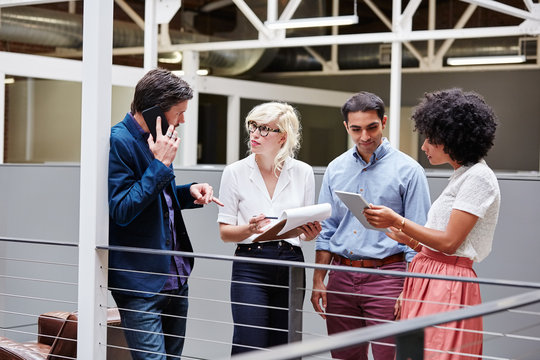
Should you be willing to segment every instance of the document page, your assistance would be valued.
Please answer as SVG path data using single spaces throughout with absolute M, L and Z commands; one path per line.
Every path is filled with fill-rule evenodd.
M 253 242 L 272 240 L 291 238 L 298 236 L 303 232 L 297 228 L 309 222 L 322 221 L 331 216 L 331 205 L 328 203 L 314 205 L 284 210 L 275 223 L 269 225 L 269 228 L 262 234 L 257 237 Z

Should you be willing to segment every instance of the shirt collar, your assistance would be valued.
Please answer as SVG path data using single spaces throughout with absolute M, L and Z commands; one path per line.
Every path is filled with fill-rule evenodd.
M 148 139 L 149 133 L 144 130 L 136 120 L 131 112 L 128 112 L 128 115 L 133 125 L 140 135 L 146 140 Z
M 391 146 L 387 138 L 383 137 L 382 140 L 381 144 L 380 144 L 372 155 L 369 164 L 373 164 L 380 160 L 390 151 L 391 147 Z M 357 160 L 362 162 L 362 163 L 368 165 L 358 153 L 356 145 L 355 145 L 353 149 L 352 148 L 353 155 Z

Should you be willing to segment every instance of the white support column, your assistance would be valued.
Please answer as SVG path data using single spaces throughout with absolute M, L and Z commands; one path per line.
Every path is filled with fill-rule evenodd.
M 401 93 L 402 61 L 402 44 L 398 41 L 392 41 L 391 64 L 390 89 L 390 111 L 388 124 L 389 128 L 389 140 L 396 149 L 399 149 L 400 123 Z M 393 32 L 398 33 L 402 32 L 402 28 L 400 27 L 401 9 L 401 0 L 393 0 L 392 14 Z
M 435 30 L 436 26 L 436 0 L 429 0 L 428 15 L 428 30 Z M 427 43 L 427 54 L 428 64 L 432 65 L 435 57 L 435 41 L 431 38 Z
M 199 99 L 197 70 L 199 69 L 199 53 L 195 51 L 183 51 L 182 68 L 185 74 L 183 78 L 187 81 L 194 90 L 193 99 L 189 101 L 187 110 L 185 114 L 185 123 L 180 125 L 178 128 L 181 140 L 178 152 L 174 162 L 174 166 L 189 166 L 197 164 L 198 136 L 198 109 Z
M 240 98 L 237 94 L 228 96 L 227 117 L 227 128 L 226 135 L 227 133 L 226 146 L 226 164 L 230 164 L 240 159 L 239 148 L 239 144 L 241 140 L 240 133 L 240 128 L 241 124 L 240 117 Z
M 4 148 L 5 128 L 5 85 L 5 73 L 0 71 L 0 164 L 4 164 Z
M 267 3 L 267 21 L 275 22 L 278 18 L 278 4 L 277 0 L 269 0 Z
M 34 119 L 34 78 L 28 78 L 27 82 L 26 97 L 27 95 L 26 108 L 26 133 L 25 156 L 25 160 L 30 162 L 33 158 L 34 152 L 34 126 L 35 128 Z
M 148 71 L 157 67 L 158 49 L 158 27 L 156 19 L 156 0 L 145 0 L 145 18 L 144 41 L 144 69 Z
M 106 251 L 97 251 L 95 246 L 108 244 L 108 222 L 107 189 L 108 162 L 111 104 L 113 5 L 113 0 L 84 1 L 83 38 L 81 153 L 80 180 L 79 262 L 78 291 L 78 334 L 77 351 L 79 360 L 99 360 L 106 359 L 106 351 L 107 333 L 106 328 L 107 282 L 108 257 Z

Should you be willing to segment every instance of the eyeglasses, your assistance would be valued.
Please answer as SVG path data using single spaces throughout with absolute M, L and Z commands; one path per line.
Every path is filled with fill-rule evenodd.
M 248 132 L 253 133 L 258 129 L 261 136 L 264 137 L 268 136 L 269 132 L 274 132 L 279 133 L 282 131 L 278 129 L 273 129 L 268 127 L 264 125 L 257 125 L 254 121 L 250 121 L 249 123 L 248 121 Z

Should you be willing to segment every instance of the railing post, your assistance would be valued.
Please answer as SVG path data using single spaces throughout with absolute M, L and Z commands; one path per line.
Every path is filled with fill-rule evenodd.
M 289 269 L 289 305 L 288 336 L 288 341 L 289 343 L 303 340 L 302 339 L 302 312 L 300 311 L 303 307 L 305 282 L 304 284 L 304 268 L 295 267 L 291 266 Z
M 396 336 L 396 360 L 424 360 L 424 330 L 422 329 L 417 331 L 401 334 Z

